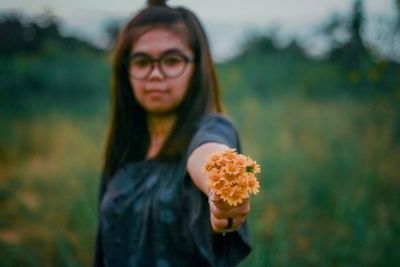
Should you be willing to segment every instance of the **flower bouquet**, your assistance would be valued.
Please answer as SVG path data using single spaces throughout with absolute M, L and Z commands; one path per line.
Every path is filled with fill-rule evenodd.
M 253 160 L 250 157 L 237 153 L 235 149 L 229 149 L 224 151 L 212 153 L 208 156 L 208 160 L 203 167 L 203 172 L 208 173 L 208 184 L 211 192 L 217 195 L 231 206 L 236 206 L 241 203 L 242 203 L 243 199 L 249 198 L 249 194 L 258 194 L 260 186 L 256 174 L 261 172 L 260 166 Z

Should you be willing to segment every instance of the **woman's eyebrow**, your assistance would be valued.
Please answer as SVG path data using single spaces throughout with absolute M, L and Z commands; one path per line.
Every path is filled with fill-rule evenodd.
M 171 54 L 175 54 L 184 55 L 185 57 L 185 53 L 180 49 L 176 48 L 170 48 L 172 49 L 168 49 L 162 52 L 160 56 L 157 58 L 159 58 L 165 55 Z M 135 53 L 130 54 L 129 58 L 135 57 L 138 56 L 142 56 L 157 59 L 145 52 L 139 51 L 137 52 L 133 52 Z
M 138 51 L 140 52 L 135 52 L 129 55 L 130 58 L 137 56 L 141 56 L 150 57 L 150 55 L 144 52 L 142 52 Z
M 168 54 L 177 54 L 184 55 L 183 51 L 177 48 L 171 48 L 173 49 L 169 49 L 165 51 L 160 55 L 162 56 Z

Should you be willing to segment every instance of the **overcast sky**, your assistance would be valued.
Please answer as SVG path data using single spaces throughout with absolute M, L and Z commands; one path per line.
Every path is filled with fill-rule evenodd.
M 218 58 L 224 58 L 234 53 L 243 37 L 249 29 L 266 29 L 279 25 L 283 34 L 295 36 L 304 36 L 311 34 L 320 23 L 327 21 L 332 14 L 349 14 L 354 0 L 228 0 L 171 0 L 167 2 L 172 6 L 183 5 L 196 13 L 204 24 L 210 37 L 213 53 Z M 36 15 L 48 10 L 55 14 L 63 24 L 66 31 L 75 33 L 88 38 L 99 39 L 105 24 L 109 18 L 126 18 L 138 11 L 147 2 L 142 0 L 0 0 L 0 11 L 17 10 L 29 15 Z M 395 14 L 394 0 L 364 0 L 364 7 L 368 18 L 376 18 L 380 16 L 389 16 Z

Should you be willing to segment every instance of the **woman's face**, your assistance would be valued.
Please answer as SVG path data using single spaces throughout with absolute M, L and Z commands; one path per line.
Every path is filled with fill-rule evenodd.
M 174 113 L 176 109 L 182 102 L 185 97 L 191 78 L 194 68 L 193 63 L 189 62 L 193 59 L 193 54 L 192 50 L 184 40 L 175 32 L 162 28 L 156 28 L 143 33 L 131 49 L 131 58 L 129 66 L 130 82 L 134 95 L 139 104 L 149 113 L 160 115 Z

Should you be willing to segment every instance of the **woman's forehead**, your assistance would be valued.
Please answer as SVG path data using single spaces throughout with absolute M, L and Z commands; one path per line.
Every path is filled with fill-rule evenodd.
M 186 39 L 183 35 L 177 31 L 170 29 L 158 27 L 149 30 L 143 33 L 137 40 L 134 44 L 131 50 L 131 53 L 142 52 L 157 55 L 161 54 L 167 50 L 178 49 L 185 53 L 191 53 L 192 51 Z

